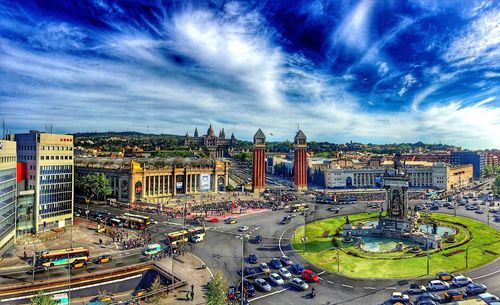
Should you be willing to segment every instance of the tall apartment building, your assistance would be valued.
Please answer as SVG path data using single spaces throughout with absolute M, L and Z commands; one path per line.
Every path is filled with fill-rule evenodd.
M 486 162 L 485 156 L 482 152 L 474 151 L 457 151 L 451 153 L 450 162 L 451 164 L 458 165 L 473 164 L 473 170 L 474 180 L 478 180 L 482 178 L 484 174 L 484 169 Z
M 15 241 L 16 232 L 15 227 L 16 199 L 16 145 L 14 141 L 0 140 L 0 257 L 4 255 L 4 254 Z
M 55 228 L 59 228 L 72 225 L 73 215 L 74 190 L 73 135 L 49 134 L 37 131 L 31 131 L 28 133 L 14 135 L 17 146 L 17 158 L 19 163 L 24 163 L 25 169 L 25 189 L 34 191 L 35 200 L 33 209 L 34 219 L 33 224 L 35 233 Z

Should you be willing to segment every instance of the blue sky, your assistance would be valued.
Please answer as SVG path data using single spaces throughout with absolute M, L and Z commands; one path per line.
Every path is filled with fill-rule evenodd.
M 500 59 L 500 6 L 498 1 L 425 1 L 421 0 L 395 1 L 209 1 L 35 1 L 19 1 L 0 1 L 0 117 L 5 117 L 9 129 L 20 132 L 53 124 L 55 132 L 148 130 L 155 133 L 192 134 L 195 126 L 204 131 L 210 123 L 217 129 L 224 127 L 227 134 L 234 132 L 238 138 L 249 139 L 260 126 L 272 141 L 292 139 L 299 123 L 310 140 L 338 142 L 354 141 L 378 143 L 409 142 L 443 142 L 469 148 L 500 148 L 500 103 L 499 99 Z

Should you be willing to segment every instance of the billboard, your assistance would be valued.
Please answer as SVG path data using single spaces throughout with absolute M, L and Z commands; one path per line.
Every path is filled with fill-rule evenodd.
M 210 174 L 201 174 L 200 177 L 200 188 L 201 192 L 206 192 L 210 191 Z

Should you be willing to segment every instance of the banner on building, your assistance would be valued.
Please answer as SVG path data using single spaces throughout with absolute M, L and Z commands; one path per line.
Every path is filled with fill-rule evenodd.
M 210 191 L 210 174 L 201 174 L 200 177 L 200 189 L 202 192 L 206 192 Z

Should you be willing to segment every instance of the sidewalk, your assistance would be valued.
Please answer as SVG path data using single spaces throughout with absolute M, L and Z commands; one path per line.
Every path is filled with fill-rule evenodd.
M 162 303 L 158 305 L 175 304 L 173 305 L 182 304 L 197 304 L 201 305 L 206 303 L 203 297 L 206 288 L 206 284 L 210 281 L 212 276 L 208 268 L 203 269 L 202 267 L 203 263 L 195 255 L 190 253 L 174 258 L 174 276 L 178 277 L 187 282 L 189 284 L 174 291 L 174 294 L 170 293 L 162 298 Z M 172 257 L 168 257 L 156 262 L 156 264 L 163 268 L 170 273 L 172 272 Z M 186 299 L 186 293 L 191 292 L 191 285 L 194 285 L 194 300 L 192 301 Z

